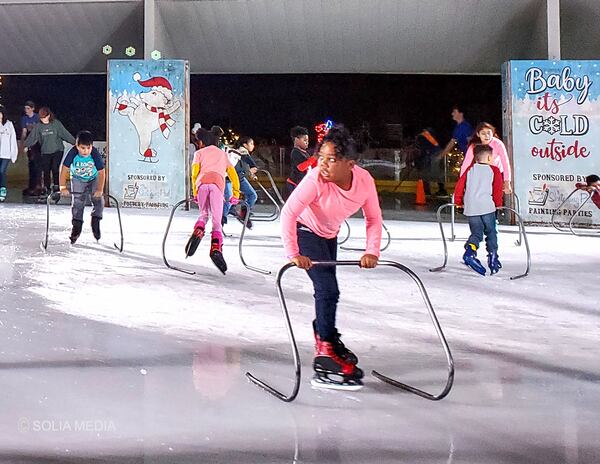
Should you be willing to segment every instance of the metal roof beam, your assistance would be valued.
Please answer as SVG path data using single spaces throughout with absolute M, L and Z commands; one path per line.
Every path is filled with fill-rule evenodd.
M 560 16 L 560 0 L 547 0 L 547 43 L 548 59 L 553 60 L 561 60 L 561 39 Z

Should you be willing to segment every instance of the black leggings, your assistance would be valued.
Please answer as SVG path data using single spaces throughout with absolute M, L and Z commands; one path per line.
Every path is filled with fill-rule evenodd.
M 57 152 L 50 154 L 41 154 L 41 166 L 43 173 L 44 182 L 44 186 L 49 190 L 51 185 L 53 183 L 55 187 L 55 190 L 58 190 L 59 182 L 59 173 L 60 163 L 62 159 L 63 152 Z M 51 181 L 51 173 L 52 175 L 52 182 Z

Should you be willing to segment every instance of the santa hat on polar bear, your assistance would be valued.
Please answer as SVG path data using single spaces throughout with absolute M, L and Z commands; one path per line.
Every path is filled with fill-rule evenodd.
M 141 74 L 137 72 L 133 76 L 133 80 L 139 83 L 141 86 L 155 90 L 163 94 L 167 100 L 171 101 L 173 97 L 172 87 L 169 81 L 165 78 L 160 76 L 152 77 L 146 80 L 141 81 Z

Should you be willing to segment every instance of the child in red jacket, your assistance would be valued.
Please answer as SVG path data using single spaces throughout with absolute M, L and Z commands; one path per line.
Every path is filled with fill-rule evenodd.
M 592 174 L 586 177 L 586 182 L 576 184 L 576 188 L 583 190 L 585 190 L 591 194 L 591 198 L 595 205 L 600 209 L 600 176 Z
M 493 152 L 489 145 L 479 144 L 474 147 L 474 162 L 460 178 L 455 188 L 455 205 L 464 207 L 464 215 L 468 217 L 471 234 L 465 244 L 465 252 L 463 256 L 464 263 L 480 274 L 485 275 L 486 269 L 477 258 L 477 250 L 485 234 L 486 247 L 488 254 L 488 265 L 491 274 L 497 273 L 502 266 L 498 257 L 498 249 L 496 223 L 496 208 L 502 207 L 503 182 L 502 175 L 496 166 L 491 165 Z

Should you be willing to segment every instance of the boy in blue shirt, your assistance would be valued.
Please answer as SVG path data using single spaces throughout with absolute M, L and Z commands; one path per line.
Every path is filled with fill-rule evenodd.
M 93 145 L 93 138 L 91 133 L 87 131 L 81 131 L 77 134 L 75 146 L 67 154 L 62 164 L 60 175 L 60 192 L 62 196 L 69 195 L 66 186 L 67 174 L 69 170 L 71 179 L 72 211 L 72 230 L 70 240 L 73 245 L 79 237 L 82 230 L 84 208 L 89 194 L 93 207 L 91 214 L 91 224 L 93 235 L 97 241 L 101 238 L 99 222 L 102 218 L 104 204 L 103 193 L 105 178 L 105 165 L 100 153 Z

